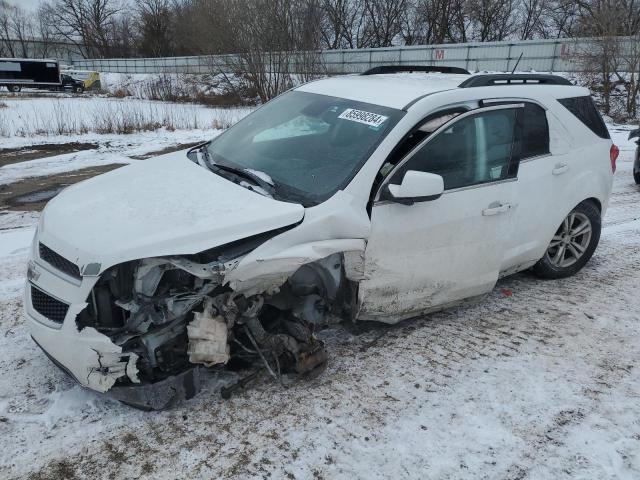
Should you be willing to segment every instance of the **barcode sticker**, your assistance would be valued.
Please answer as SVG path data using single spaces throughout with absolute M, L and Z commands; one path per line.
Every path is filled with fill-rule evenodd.
M 389 117 L 370 112 L 353 109 L 347 109 L 337 118 L 353 121 L 375 127 L 378 127 L 384 123 Z

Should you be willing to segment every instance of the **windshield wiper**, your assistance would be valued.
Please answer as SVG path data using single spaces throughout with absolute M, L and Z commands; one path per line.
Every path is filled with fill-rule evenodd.
M 204 162 L 209 169 L 216 173 L 223 171 L 231 173 L 237 177 L 241 177 L 249 181 L 271 195 L 275 192 L 276 186 L 274 182 L 270 179 L 267 174 L 259 175 L 260 171 L 255 173 L 248 169 L 238 168 L 225 164 L 219 163 L 214 161 L 207 147 L 211 143 L 209 142 L 196 147 L 191 151 L 197 151 L 202 155 Z M 269 178 L 268 182 L 264 177 Z
M 267 192 L 271 194 L 275 191 L 275 184 L 266 180 L 257 174 L 247 169 L 238 168 L 234 167 L 224 164 L 216 163 L 212 163 L 213 167 L 216 168 L 227 171 L 235 175 L 243 178 L 250 181 L 261 188 Z

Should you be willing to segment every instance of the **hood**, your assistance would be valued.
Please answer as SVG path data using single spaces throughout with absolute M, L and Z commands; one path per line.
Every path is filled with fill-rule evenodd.
M 82 267 L 90 263 L 101 263 L 101 272 L 111 266 L 126 261 L 148 257 L 196 253 L 253 235 L 294 224 L 302 220 L 305 211 L 302 205 L 274 200 L 237 185 L 191 162 L 183 151 L 139 162 L 70 186 L 49 202 L 41 217 L 39 228 L 39 240 L 53 250 Z

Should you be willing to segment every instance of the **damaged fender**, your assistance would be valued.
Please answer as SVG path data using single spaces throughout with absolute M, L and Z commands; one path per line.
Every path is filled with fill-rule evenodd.
M 345 268 L 346 277 L 352 280 L 357 280 L 362 270 L 362 260 L 366 244 L 364 240 L 358 239 L 344 239 L 340 240 L 329 240 L 299 245 L 265 258 L 260 257 L 245 259 L 240 263 L 237 269 L 231 271 L 225 278 L 229 285 L 234 291 L 248 295 L 252 295 L 263 292 L 270 292 L 279 287 L 303 265 L 318 261 L 337 253 L 345 254 L 345 258 L 349 258 L 348 267 L 348 272 Z
M 349 280 L 358 281 L 363 278 L 364 266 L 364 252 L 370 231 L 370 220 L 366 211 L 359 203 L 355 197 L 340 190 L 331 198 L 322 204 L 306 210 L 304 221 L 300 225 L 269 240 L 241 259 L 235 268 L 229 270 L 224 279 L 235 291 L 247 294 L 252 294 L 279 287 L 301 266 L 327 257 L 336 253 L 344 254 L 345 275 Z

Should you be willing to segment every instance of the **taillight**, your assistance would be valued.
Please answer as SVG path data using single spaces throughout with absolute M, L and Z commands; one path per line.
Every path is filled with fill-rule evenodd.
M 612 173 L 615 173 L 616 169 L 616 161 L 618 157 L 619 153 L 619 148 L 614 144 L 612 144 L 610 148 L 610 158 Z

